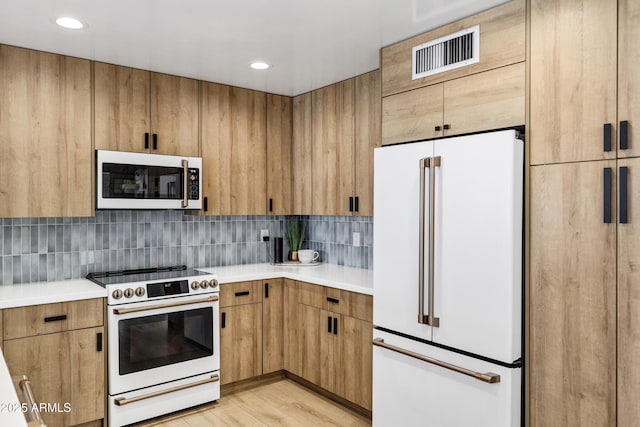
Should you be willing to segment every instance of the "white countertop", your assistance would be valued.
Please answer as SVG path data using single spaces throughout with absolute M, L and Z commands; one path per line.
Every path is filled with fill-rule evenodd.
M 216 274 L 220 283 L 229 283 L 243 281 L 272 279 L 281 277 L 364 294 L 373 295 L 373 271 L 330 264 L 323 264 L 311 266 L 279 265 L 265 263 L 261 264 L 240 265 L 220 267 L 199 267 L 198 269 Z
M 107 296 L 106 289 L 86 279 L 78 279 L 64 281 L 6 285 L 0 286 L 0 309 L 43 304 L 71 301 L 95 298 L 103 298 Z
M 21 409 L 21 403 L 17 395 L 9 372 L 3 356 L 2 350 L 0 348 L 0 425 L 5 426 L 18 427 L 27 426 L 27 423 L 24 414 Z

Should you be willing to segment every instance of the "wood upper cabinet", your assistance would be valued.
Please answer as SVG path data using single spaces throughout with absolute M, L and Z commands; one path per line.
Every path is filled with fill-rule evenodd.
M 32 387 L 38 402 L 59 405 L 63 409 L 66 402 L 72 407 L 69 412 L 48 412 L 43 415 L 48 426 L 57 427 L 64 427 L 86 423 L 104 418 L 105 389 L 105 347 L 102 299 L 92 299 L 56 304 L 52 304 L 6 309 L 2 312 L 3 318 L 4 340 L 3 351 L 5 360 L 12 375 L 27 375 L 32 383 Z
M 293 135 L 292 158 L 292 176 L 293 198 L 294 205 L 293 210 L 294 214 L 308 215 L 313 213 L 313 176 L 312 171 L 313 167 L 312 154 L 312 104 L 311 99 L 313 94 L 309 92 L 293 98 Z
M 267 214 L 286 215 L 293 213 L 292 150 L 292 133 L 293 129 L 292 122 L 292 98 L 278 95 L 267 94 L 266 106 L 267 120 L 267 133 L 266 144 L 267 156 L 266 160 L 267 170 Z
M 97 62 L 94 69 L 95 87 L 95 145 L 96 149 L 190 156 L 198 156 L 199 134 L 199 82 L 196 80 Z
M 92 198 L 91 97 L 91 70 L 90 61 L 8 46 L 0 44 L 0 91 L 3 101 L 0 105 L 0 217 L 38 217 L 89 216 L 93 214 Z
M 516 126 L 525 125 L 525 63 L 523 62 L 417 89 L 383 98 L 382 129 L 382 145 L 421 140 L 434 138 Z
M 525 19 L 526 0 L 513 0 L 504 4 L 472 16 L 389 46 L 381 49 L 382 95 L 387 96 L 489 70 L 524 61 L 525 57 L 526 28 Z M 471 65 L 412 80 L 412 48 L 462 30 L 475 26 L 480 25 L 480 61 Z
M 638 354 L 640 354 L 640 286 L 640 270 L 638 266 L 640 255 L 640 158 L 618 160 L 618 172 L 620 207 L 617 228 L 618 283 L 617 306 L 617 321 L 618 329 L 617 342 L 618 348 L 617 371 L 618 426 L 633 426 L 640 418 L 640 409 L 637 404 L 640 397 L 640 367 L 638 363 Z
M 575 0 L 558 2 L 553 0 L 531 0 L 531 101 L 530 133 L 531 141 L 531 164 L 545 164 L 615 158 L 616 93 L 617 67 L 614 54 L 617 48 L 617 0 L 592 1 L 588 0 Z M 608 152 L 604 151 L 604 124 L 611 124 L 612 149 Z M 621 74 L 627 75 L 622 68 Z
M 212 83 L 203 83 L 202 103 L 202 153 L 204 174 L 203 179 L 206 214 L 215 215 L 265 215 L 267 206 L 266 165 L 267 140 L 266 135 L 266 93 Z
M 570 426 L 610 426 L 616 424 L 616 201 L 615 189 L 616 161 L 598 161 L 555 165 L 535 166 L 531 168 L 531 202 L 530 329 L 530 423 L 532 427 L 557 425 Z M 611 209 L 611 223 L 604 223 L 605 200 L 606 207 Z M 611 173 L 610 185 L 603 187 L 605 173 Z M 633 406 L 637 403 L 637 382 L 631 387 L 636 389 Z M 627 302 L 618 295 L 619 307 Z M 636 347 L 636 342 L 630 344 L 630 349 Z
M 381 107 L 380 84 L 380 74 L 378 70 L 355 77 L 355 135 L 354 158 L 354 185 L 353 194 L 357 202 L 354 209 L 358 215 L 373 216 L 373 156 L 374 148 L 380 146 Z
M 618 121 L 618 132 L 620 143 L 618 147 L 618 157 L 640 157 L 640 140 L 633 137 L 639 135 L 637 131 L 640 127 L 640 86 L 639 75 L 640 77 L 640 46 L 638 42 L 640 38 L 640 2 L 633 0 L 618 0 Z M 623 148 L 625 138 L 627 148 Z M 625 130 L 627 135 L 624 137 Z
M 263 289 L 263 374 L 279 371 L 284 369 L 284 320 L 285 316 L 284 309 L 284 279 L 281 278 L 277 279 L 264 280 L 262 284 Z
M 312 92 L 312 187 L 308 189 L 312 194 L 312 204 L 313 214 L 320 215 L 350 215 L 353 210 L 353 187 L 355 111 L 354 104 L 354 80 L 350 79 L 316 90 Z

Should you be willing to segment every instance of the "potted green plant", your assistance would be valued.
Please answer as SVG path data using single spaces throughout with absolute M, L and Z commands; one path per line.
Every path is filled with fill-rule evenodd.
M 289 247 L 289 261 L 298 261 L 297 251 L 301 249 L 304 241 L 307 223 L 294 216 L 292 216 L 287 218 L 286 236 Z

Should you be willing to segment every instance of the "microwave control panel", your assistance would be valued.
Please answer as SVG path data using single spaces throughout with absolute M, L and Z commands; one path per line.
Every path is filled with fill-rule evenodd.
M 199 186 L 200 180 L 199 173 L 199 169 L 195 168 L 189 168 L 188 173 L 188 198 L 191 200 L 199 200 L 199 190 L 200 190 Z

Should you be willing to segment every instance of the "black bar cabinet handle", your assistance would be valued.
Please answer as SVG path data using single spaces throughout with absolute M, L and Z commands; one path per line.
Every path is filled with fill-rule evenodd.
M 604 125 L 603 137 L 604 145 L 604 151 L 609 153 L 612 149 L 612 140 L 611 136 L 612 132 L 612 127 L 611 123 L 607 123 L 605 124 Z
M 611 214 L 612 216 L 611 202 L 612 204 L 612 194 L 611 190 L 612 178 L 612 168 L 604 168 L 604 223 L 610 224 L 612 221 Z
M 266 283 L 264 285 L 264 296 L 265 298 L 269 298 L 269 285 L 270 284 Z
M 444 124 L 444 130 L 448 130 L 450 129 L 450 125 L 448 124 Z
M 349 212 L 353 212 L 354 208 L 354 199 L 351 195 L 349 198 Z
M 103 334 L 101 333 L 97 333 L 97 335 L 96 348 L 97 352 L 101 352 L 103 348 Z
M 62 321 L 67 319 L 67 315 L 66 314 L 64 315 L 52 316 L 44 318 L 44 322 L 48 323 L 49 322 Z
M 328 333 L 331 333 L 332 332 L 331 325 L 332 324 L 331 321 L 332 320 L 331 316 L 328 316 Z
M 338 304 L 339 304 L 339 300 L 335 298 L 327 297 L 326 300 L 331 303 Z
M 337 317 L 335 318 L 333 318 L 333 334 L 336 335 L 338 334 L 338 330 L 337 332 L 338 326 L 338 321 Z
M 628 121 L 624 120 L 626 121 L 620 121 L 619 127 L 620 131 L 620 150 L 624 150 L 628 149 Z
M 158 136 L 155 132 L 153 135 L 153 150 L 157 150 L 158 146 Z
M 438 125 L 439 126 L 435 126 L 434 129 L 436 131 L 441 131 L 442 129 L 442 127 Z
M 628 167 L 619 167 L 619 183 L 620 205 L 619 222 L 622 224 L 628 224 Z
M 355 200 L 354 207 L 355 212 L 359 212 L 359 197 L 357 196 L 355 196 Z
M 144 148 L 147 149 L 149 148 L 149 133 L 147 132 L 145 132 L 144 137 Z
M 204 211 L 207 212 L 208 210 L 208 197 L 204 197 L 203 199 Z
M 226 324 L 226 313 L 224 312 L 222 312 L 221 317 L 221 328 L 225 328 Z
M 273 199 L 271 198 L 269 198 L 269 212 L 273 212 Z
M 246 296 L 250 295 L 250 291 L 243 291 L 239 292 L 236 292 L 235 295 L 237 297 L 242 296 Z

